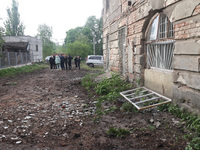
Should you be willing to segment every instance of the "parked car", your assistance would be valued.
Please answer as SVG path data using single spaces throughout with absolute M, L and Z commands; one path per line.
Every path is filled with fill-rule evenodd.
M 99 66 L 103 66 L 103 56 L 99 55 L 88 55 L 87 57 L 86 64 L 90 67 Z

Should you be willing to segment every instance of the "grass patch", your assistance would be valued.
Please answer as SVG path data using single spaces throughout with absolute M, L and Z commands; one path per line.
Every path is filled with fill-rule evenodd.
M 129 112 L 127 113 L 134 112 L 138 112 L 138 111 L 130 102 L 127 102 L 123 103 L 123 104 L 120 109 L 121 109 L 122 112 Z
M 185 122 L 187 128 L 194 132 L 196 134 L 188 137 L 187 135 L 187 138 L 190 142 L 186 148 L 184 149 L 189 150 L 199 150 L 200 148 L 200 137 L 199 139 L 200 133 L 200 117 L 191 113 L 182 110 L 182 109 L 175 105 L 175 106 L 171 104 L 165 104 L 158 107 L 161 111 L 167 111 L 177 117 L 181 119 L 182 122 Z
M 80 67 L 80 68 L 91 71 L 99 71 L 103 72 L 104 70 L 103 66 L 98 66 L 90 67 L 84 62 L 86 61 L 82 61 Z
M 126 129 L 116 128 L 112 127 L 108 129 L 110 130 L 107 131 L 107 135 L 111 137 L 125 137 L 125 136 L 130 134 L 130 131 Z
M 40 69 L 48 67 L 48 65 L 43 63 L 34 63 L 36 64 L 24 66 L 15 68 L 9 68 L 0 70 L 0 78 L 11 76 L 17 75 L 17 74 L 21 73 L 25 73 L 34 71 Z

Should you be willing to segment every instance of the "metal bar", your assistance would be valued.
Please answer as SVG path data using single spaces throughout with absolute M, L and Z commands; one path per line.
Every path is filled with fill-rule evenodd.
M 153 95 L 153 93 L 149 93 L 151 94 L 148 94 L 140 96 L 134 98 L 130 98 L 130 100 L 132 100 L 145 97 L 151 95 Z
M 170 101 L 166 101 L 166 102 L 155 104 L 144 107 L 138 107 L 139 109 L 137 110 L 144 110 L 145 109 L 154 107 L 165 104 L 170 103 Z
M 120 93 L 123 97 L 133 105 L 139 110 L 140 108 L 134 103 L 127 98 L 127 97 Z
M 144 103 L 150 101 L 155 100 L 161 97 L 156 97 L 154 98 L 153 98 L 141 101 L 134 103 L 137 104 Z M 153 96 L 153 93 L 152 94 Z
M 171 99 L 162 95 L 155 92 L 145 87 L 142 87 L 145 89 L 153 93 L 158 96 L 163 98 L 171 102 Z
M 129 94 L 124 96 L 127 96 L 136 95 L 134 94 L 136 93 L 133 93 Z M 139 91 L 139 93 L 149 91 L 147 90 L 141 90 L 143 91 Z
M 137 88 L 135 89 L 122 92 L 120 92 L 120 94 L 123 93 L 121 94 L 127 93 L 133 91 L 135 91 L 142 88 L 140 87 L 141 88 Z

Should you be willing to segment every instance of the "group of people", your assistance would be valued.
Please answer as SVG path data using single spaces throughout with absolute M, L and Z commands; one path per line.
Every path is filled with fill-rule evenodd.
M 50 69 L 66 70 L 69 68 L 70 71 L 72 68 L 72 63 L 73 57 L 70 56 L 70 53 L 68 56 L 64 54 L 59 55 L 55 54 L 57 55 L 51 55 L 50 59 L 49 57 Z M 74 58 L 75 66 L 77 69 L 78 67 L 80 71 L 80 60 L 81 62 L 80 56 L 76 56 Z

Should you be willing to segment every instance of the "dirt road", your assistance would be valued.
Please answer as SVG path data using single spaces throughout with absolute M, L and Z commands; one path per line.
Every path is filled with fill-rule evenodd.
M 173 149 L 184 149 L 186 145 L 186 141 L 183 139 L 183 135 L 187 133 L 183 128 L 184 125 L 177 119 L 165 112 L 159 112 L 158 110 L 154 109 L 150 111 L 137 112 L 129 114 L 118 111 L 102 116 L 98 123 L 93 121 L 96 108 L 95 107 L 95 99 L 88 97 L 87 92 L 81 85 L 80 82 L 82 77 L 91 72 L 87 70 L 77 70 L 67 71 L 49 70 L 48 68 L 30 73 L 22 74 L 15 77 L 0 79 L 0 149 L 11 150 L 31 149 L 46 150 L 54 149 L 57 150 L 90 150 L 104 149 L 107 150 L 114 149 L 123 150 L 131 149 L 140 150 Z M 131 130 L 131 134 L 124 137 L 111 137 L 106 134 L 109 127 L 116 127 Z M 119 108 L 121 105 L 121 101 L 116 103 Z

